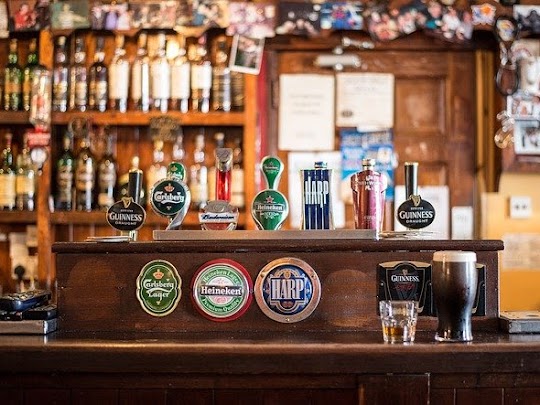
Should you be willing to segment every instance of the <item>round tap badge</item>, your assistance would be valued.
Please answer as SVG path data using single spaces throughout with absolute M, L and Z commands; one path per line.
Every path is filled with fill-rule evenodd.
M 170 314 L 177 306 L 181 296 L 181 287 L 182 281 L 176 269 L 170 262 L 163 260 L 155 260 L 146 264 L 142 269 L 136 281 L 137 285 L 136 295 L 144 311 L 154 316 L 164 316 Z
M 291 323 L 301 321 L 310 316 L 316 308 L 319 302 L 321 294 L 321 285 L 318 276 L 311 266 L 302 260 L 295 258 L 283 258 L 272 261 L 261 270 L 256 280 L 254 292 L 257 303 L 265 315 L 276 321 L 284 323 Z
M 192 282 L 192 300 L 197 310 L 205 317 L 211 320 L 221 322 L 235 320 L 245 313 L 252 301 L 252 296 L 253 284 L 249 274 L 243 266 L 231 260 L 225 259 L 217 259 L 208 262 L 201 266 L 194 275 Z

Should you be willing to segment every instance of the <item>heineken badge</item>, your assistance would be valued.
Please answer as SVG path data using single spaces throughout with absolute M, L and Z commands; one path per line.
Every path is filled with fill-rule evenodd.
M 289 211 L 288 201 L 282 193 L 276 190 L 269 189 L 259 192 L 254 199 L 252 205 L 252 216 L 258 228 L 262 230 L 278 230 L 287 218 Z
M 120 231 L 135 231 L 142 227 L 145 221 L 146 213 L 143 207 L 139 204 L 133 201 L 132 197 L 123 197 L 121 200 L 113 204 L 107 211 L 107 223 L 114 228 Z
M 273 320 L 283 323 L 292 323 L 304 320 L 311 315 L 318 305 L 321 294 L 321 286 L 319 278 L 311 266 L 302 260 L 295 258 L 283 258 L 272 261 L 261 270 L 256 280 L 254 291 L 256 301 L 263 313 Z
M 245 313 L 251 303 L 253 286 L 252 281 L 246 269 L 239 264 L 231 260 L 225 259 L 216 259 L 208 262 L 201 266 L 194 276 L 192 282 L 192 298 L 195 308 L 205 317 L 211 320 L 220 322 L 231 321 L 237 319 Z
M 182 281 L 175 267 L 169 262 L 162 260 L 155 260 L 146 264 L 142 269 L 136 281 L 137 285 L 136 295 L 144 311 L 151 315 L 160 317 L 168 315 L 176 308 L 181 297 L 181 289 Z

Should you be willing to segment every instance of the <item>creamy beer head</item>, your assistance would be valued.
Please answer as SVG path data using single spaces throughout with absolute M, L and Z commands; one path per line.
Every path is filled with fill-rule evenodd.
M 476 262 L 476 253 L 469 251 L 436 251 L 433 255 L 433 261 L 442 262 Z

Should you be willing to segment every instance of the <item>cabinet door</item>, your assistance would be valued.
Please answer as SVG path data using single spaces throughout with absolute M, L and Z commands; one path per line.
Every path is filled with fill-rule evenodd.
M 414 404 L 417 405 L 429 403 L 429 374 L 417 375 L 409 375 L 389 374 L 385 375 L 361 376 L 358 383 L 358 394 L 359 404 L 400 405 Z
M 400 165 L 395 170 L 395 184 L 404 184 L 403 163 L 409 161 L 419 161 L 419 185 L 441 185 L 448 186 L 450 194 L 450 206 L 472 206 L 474 201 L 475 155 L 475 113 L 476 109 L 475 88 L 475 61 L 474 52 L 445 50 L 415 51 L 416 50 L 378 50 L 357 52 L 363 64 L 360 68 L 344 70 L 350 72 L 365 72 L 392 73 L 395 78 L 394 101 L 394 143 Z M 278 55 L 278 73 L 309 73 L 332 74 L 331 70 L 314 67 L 314 61 L 319 52 L 283 52 Z M 336 127 L 336 138 L 335 147 L 339 149 L 339 135 Z M 287 179 L 284 177 L 282 188 L 287 191 Z M 281 151 L 280 155 L 286 159 L 286 152 Z M 346 227 L 354 227 L 349 220 Z M 274 136 L 277 140 L 277 129 Z

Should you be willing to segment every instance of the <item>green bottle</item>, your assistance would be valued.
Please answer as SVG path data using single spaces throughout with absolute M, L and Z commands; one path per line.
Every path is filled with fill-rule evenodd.
M 73 196 L 74 170 L 74 158 L 72 142 L 72 134 L 69 132 L 65 132 L 63 139 L 63 152 L 57 161 L 56 170 L 56 209 L 62 211 L 71 211 L 73 207 Z
M 17 39 L 11 39 L 9 46 L 8 64 L 6 66 L 4 75 L 5 79 L 4 90 L 4 109 L 7 111 L 19 111 L 22 107 L 22 70 L 18 62 L 18 50 Z
M 45 69 L 44 67 L 39 64 L 37 49 L 37 41 L 35 38 L 30 41 L 27 59 L 27 63 L 23 71 L 22 94 L 22 106 L 24 111 L 29 111 L 31 103 L 31 93 L 32 83 L 36 70 Z
M 0 163 L 0 210 L 13 210 L 15 207 L 15 172 L 13 164 L 13 155 L 11 146 L 12 142 L 12 134 L 8 132 L 5 135 L 5 147 L 2 152 Z

